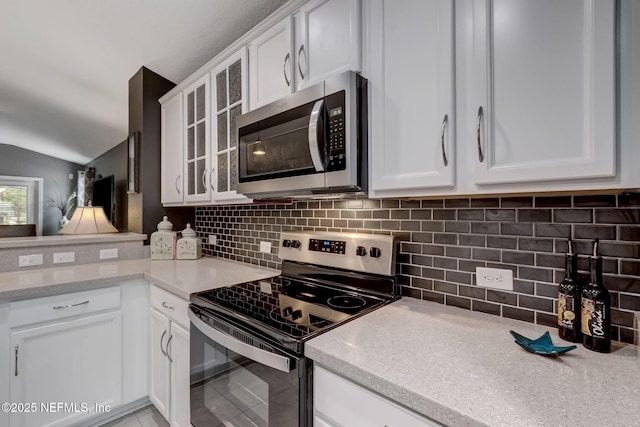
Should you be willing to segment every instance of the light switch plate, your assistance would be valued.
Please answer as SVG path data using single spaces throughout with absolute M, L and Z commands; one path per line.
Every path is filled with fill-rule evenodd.
M 70 263 L 75 262 L 75 252 L 63 252 L 61 253 L 54 253 L 53 256 L 53 263 L 55 264 L 66 263 Z
M 513 274 L 512 270 L 506 269 L 476 267 L 476 282 L 478 286 L 482 287 L 498 289 L 502 290 L 513 291 Z
M 114 248 L 110 249 L 101 249 L 100 252 L 100 260 L 110 259 L 114 259 L 118 258 L 118 248 Z
M 27 267 L 41 265 L 43 264 L 43 254 L 35 254 L 31 255 L 27 255 L 19 256 L 18 259 L 18 268 Z
M 260 252 L 267 253 L 271 253 L 271 248 L 272 246 L 270 242 L 265 241 L 261 241 L 260 244 Z
M 208 239 L 208 243 L 211 245 L 217 245 L 217 239 L 216 235 L 209 235 Z

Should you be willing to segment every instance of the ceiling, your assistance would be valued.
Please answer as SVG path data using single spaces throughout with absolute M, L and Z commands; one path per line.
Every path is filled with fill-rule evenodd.
M 0 0 L 0 143 L 13 145 L 84 165 L 123 141 L 128 133 L 128 80 L 143 66 L 178 84 L 286 1 L 279 0 Z

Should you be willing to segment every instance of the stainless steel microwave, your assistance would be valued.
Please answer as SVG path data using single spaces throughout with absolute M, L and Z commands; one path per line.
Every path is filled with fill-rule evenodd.
M 238 140 L 238 192 L 256 198 L 294 197 L 336 193 L 365 193 L 367 184 L 367 80 L 353 72 L 346 72 L 240 116 L 236 121 Z

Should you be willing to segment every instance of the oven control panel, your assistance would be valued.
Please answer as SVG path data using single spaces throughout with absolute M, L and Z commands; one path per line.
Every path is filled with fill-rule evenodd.
M 309 239 L 309 245 L 308 247 L 309 251 L 324 252 L 336 254 L 340 254 L 345 255 L 345 250 L 346 242 L 337 240 L 313 239 Z
M 395 262 L 398 239 L 390 235 L 383 235 L 335 232 L 313 231 L 281 231 L 280 236 L 280 247 L 278 253 L 280 259 L 368 273 L 390 276 L 395 274 Z

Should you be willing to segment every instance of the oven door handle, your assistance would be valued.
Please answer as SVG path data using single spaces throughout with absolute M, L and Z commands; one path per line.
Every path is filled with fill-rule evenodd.
M 309 148 L 313 164 L 317 172 L 321 172 L 324 171 L 324 157 L 321 152 L 320 142 L 318 138 L 318 131 L 321 126 L 322 112 L 324 104 L 324 98 L 316 102 L 312 110 L 310 117 L 308 131 Z
M 286 373 L 291 372 L 295 364 L 291 363 L 291 358 L 275 354 L 255 347 L 249 344 L 245 343 L 205 322 L 196 315 L 191 308 L 187 313 L 193 326 L 210 339 L 216 342 L 222 346 L 254 361 Z

